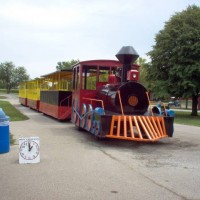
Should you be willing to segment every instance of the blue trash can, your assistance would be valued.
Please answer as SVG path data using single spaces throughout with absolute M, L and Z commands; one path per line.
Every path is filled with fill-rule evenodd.
M 9 124 L 9 117 L 5 115 L 4 111 L 0 108 L 0 155 L 1 153 L 5 153 L 9 152 L 10 148 L 10 141 Z

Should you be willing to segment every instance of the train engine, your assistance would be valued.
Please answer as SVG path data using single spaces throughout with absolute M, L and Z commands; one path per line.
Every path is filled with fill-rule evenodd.
M 109 113 L 109 111 L 113 113 L 116 113 L 128 115 L 143 115 L 147 110 L 149 105 L 145 87 L 137 82 L 131 82 L 126 82 L 122 84 L 121 83 L 115 84 L 108 84 L 102 87 L 97 91 L 96 98 L 99 99 L 103 100 L 105 106 L 105 110 Z
M 122 47 L 116 56 L 119 61 L 105 60 L 85 61 L 73 66 L 73 88 L 72 97 L 73 101 L 72 114 L 72 122 L 77 126 L 82 128 L 101 138 L 103 137 L 139 141 L 156 141 L 165 137 L 171 137 L 173 134 L 173 113 L 166 110 L 162 113 L 156 112 L 160 108 L 150 106 L 150 102 L 146 88 L 138 82 L 139 73 L 138 72 L 139 66 L 132 63 L 140 56 L 132 47 L 128 46 L 126 47 Z

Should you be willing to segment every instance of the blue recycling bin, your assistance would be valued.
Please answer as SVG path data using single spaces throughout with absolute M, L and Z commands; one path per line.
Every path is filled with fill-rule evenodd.
M 0 155 L 1 153 L 5 153 L 9 152 L 10 148 L 10 141 L 9 124 L 9 117 L 5 115 L 5 114 L 1 107 L 0 110 Z

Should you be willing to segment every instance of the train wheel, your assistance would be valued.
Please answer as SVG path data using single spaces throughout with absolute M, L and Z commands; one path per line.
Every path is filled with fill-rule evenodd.
M 73 99 L 73 101 L 72 105 L 73 105 L 72 117 L 71 121 L 72 119 L 72 122 L 76 124 L 78 116 L 77 114 L 78 110 L 77 107 L 78 109 L 78 104 L 76 99 Z
M 90 131 L 92 127 L 93 115 L 93 109 L 91 104 L 89 104 L 87 108 L 87 113 L 86 124 L 86 128 L 89 132 Z
M 82 104 L 81 112 L 81 116 L 80 125 L 83 129 L 84 128 L 86 123 L 86 118 L 85 113 L 86 115 L 86 105 L 84 104 Z

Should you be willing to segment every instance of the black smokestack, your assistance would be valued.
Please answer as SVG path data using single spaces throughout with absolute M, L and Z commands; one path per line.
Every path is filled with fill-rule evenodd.
M 136 61 L 139 56 L 138 54 L 132 46 L 125 46 L 120 49 L 120 50 L 116 55 L 116 56 L 118 59 L 123 65 L 122 72 L 122 76 L 121 78 L 122 82 L 126 82 L 127 80 L 127 71 L 131 69 L 131 66 L 134 61 Z

